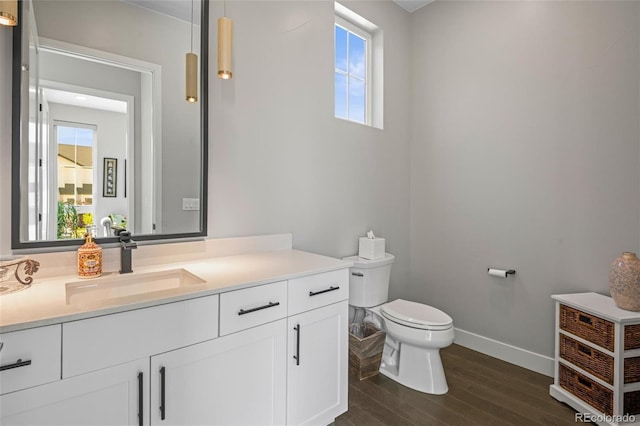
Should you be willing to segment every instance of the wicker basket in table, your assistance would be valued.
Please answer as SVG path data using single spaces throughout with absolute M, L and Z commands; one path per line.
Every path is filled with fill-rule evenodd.
M 598 345 L 612 352 L 614 351 L 615 333 L 615 328 L 613 323 L 598 317 L 565 305 L 560 305 L 560 328 L 569 332 L 588 341 Z
M 640 348 L 640 324 L 634 324 L 632 325 L 626 325 L 624 328 L 624 350 L 636 349 Z
M 563 334 L 560 334 L 560 357 L 590 373 L 610 384 L 613 385 L 614 375 L 614 358 L 589 346 L 583 344 Z
M 613 415 L 613 391 L 603 386 L 583 375 L 568 367 L 561 363 L 559 366 L 560 386 L 598 410 L 605 414 L 609 415 Z

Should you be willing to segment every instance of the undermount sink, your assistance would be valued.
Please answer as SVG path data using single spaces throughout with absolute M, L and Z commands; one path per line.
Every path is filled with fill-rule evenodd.
M 188 286 L 205 283 L 202 279 L 183 269 L 176 269 L 172 270 L 162 271 L 148 273 L 120 275 L 116 273 L 90 280 L 84 280 L 66 283 L 66 296 L 67 304 L 90 303 L 124 298 L 137 295 L 162 293 Z

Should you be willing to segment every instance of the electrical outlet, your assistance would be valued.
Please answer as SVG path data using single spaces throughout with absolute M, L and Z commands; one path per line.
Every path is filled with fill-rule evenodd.
M 200 202 L 199 198 L 183 198 L 182 203 L 182 210 L 185 211 L 195 211 L 200 210 Z

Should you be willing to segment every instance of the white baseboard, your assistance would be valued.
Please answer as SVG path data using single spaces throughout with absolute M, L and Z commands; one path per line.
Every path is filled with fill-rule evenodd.
M 548 376 L 553 378 L 554 362 L 553 358 L 542 355 L 498 341 L 467 331 L 455 327 L 455 338 L 454 343 L 499 359 Z

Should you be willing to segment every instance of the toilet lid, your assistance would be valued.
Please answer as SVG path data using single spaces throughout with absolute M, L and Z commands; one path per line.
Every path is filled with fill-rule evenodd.
M 381 307 L 382 314 L 390 320 L 401 324 L 416 328 L 431 330 L 443 330 L 451 328 L 453 320 L 450 316 L 438 309 L 431 306 L 400 299 L 398 299 L 386 304 Z

